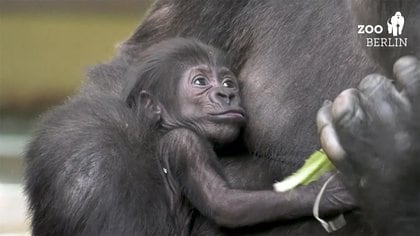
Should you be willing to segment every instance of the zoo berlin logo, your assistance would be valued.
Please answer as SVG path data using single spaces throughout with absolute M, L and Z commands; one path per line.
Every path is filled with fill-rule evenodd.
M 388 34 L 392 34 L 392 37 L 366 37 L 366 47 L 407 47 L 407 38 L 397 37 L 402 34 L 404 25 L 404 18 L 401 13 L 402 12 L 397 11 L 394 15 L 387 20 L 387 30 Z M 384 29 L 383 25 L 358 25 L 358 34 L 369 34 L 367 35 L 374 34 L 378 35 L 383 33 Z

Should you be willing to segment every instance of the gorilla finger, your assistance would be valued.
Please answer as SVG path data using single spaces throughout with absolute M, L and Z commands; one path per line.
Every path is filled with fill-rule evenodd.
M 320 137 L 322 146 L 327 155 L 335 159 L 340 159 L 344 158 L 344 151 L 339 143 L 337 135 L 333 127 L 332 118 L 332 114 L 331 109 L 332 105 L 331 101 L 326 101 L 323 106 L 319 110 L 317 114 L 317 121 L 318 133 Z
M 402 85 L 403 89 L 403 93 L 405 93 L 410 100 L 416 102 L 420 102 L 420 61 L 416 58 L 411 56 L 407 56 L 399 59 L 394 65 L 393 69 L 395 74 L 398 81 Z
M 320 135 L 321 145 L 328 157 L 334 165 L 340 172 L 345 173 L 346 176 L 353 176 L 354 174 L 352 165 L 350 160 L 347 159 L 347 154 L 344 149 L 341 145 L 337 135 L 335 131 L 331 125 L 327 125 L 329 126 L 324 127 Z
M 324 100 L 323 106 L 318 110 L 316 119 L 317 125 L 318 135 L 319 135 L 324 127 L 328 125 L 332 125 L 332 114 L 331 112 L 332 102 L 328 100 L 326 100 L 325 102 Z
M 335 130 L 332 125 L 325 125 L 320 132 L 320 137 L 321 145 L 327 155 L 333 163 L 338 163 L 344 161 L 345 157 L 346 157 L 346 153 L 340 143 L 339 139 Z
M 376 113 L 385 121 L 393 121 L 394 117 L 398 116 L 398 114 L 403 114 L 400 112 L 409 112 L 410 104 L 407 98 L 397 90 L 392 81 L 381 75 L 377 74 L 371 74 L 363 79 L 359 85 L 359 88 L 363 95 L 366 99 L 362 102 L 364 103 L 364 108 L 372 112 L 376 110 Z
M 322 107 L 318 110 L 317 117 L 317 122 L 318 134 L 321 140 L 322 147 L 329 157 L 339 160 L 344 158 L 344 151 L 339 143 L 337 135 L 333 127 L 332 118 L 332 111 L 331 113 L 332 101 L 325 101 Z
M 346 186 L 343 182 L 340 177 L 336 176 L 335 176 L 328 185 L 326 190 L 328 194 L 325 200 L 329 202 L 326 202 L 335 206 L 340 206 L 345 210 L 350 210 L 354 208 L 358 205 L 356 200 L 352 194 L 351 194 Z M 347 180 L 348 184 L 353 184 L 354 179 L 349 179 L 349 177 L 344 178 Z
M 399 94 L 395 87 L 392 83 L 392 81 L 387 78 L 386 77 L 379 74 L 371 74 L 367 76 L 360 82 L 360 83 L 358 87 L 361 92 L 369 99 L 376 99 L 383 100 L 389 97 L 389 95 L 395 94 Z
M 334 123 L 338 129 L 353 129 L 357 128 L 360 123 L 365 119 L 365 115 L 361 106 L 361 96 L 360 92 L 356 89 L 347 89 L 341 93 L 334 101 L 332 107 L 332 115 Z

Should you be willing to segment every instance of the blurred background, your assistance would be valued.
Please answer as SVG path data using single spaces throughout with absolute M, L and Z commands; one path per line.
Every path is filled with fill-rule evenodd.
M 27 214 L 26 201 L 22 191 L 23 172 L 22 153 L 41 114 L 55 105 L 61 104 L 64 100 L 78 89 L 84 76 L 86 69 L 95 64 L 108 60 L 116 51 L 116 45 L 128 38 L 139 23 L 153 0 L 7 0 L 0 0 L 0 236 L 11 235 L 30 235 L 28 227 L 29 221 Z

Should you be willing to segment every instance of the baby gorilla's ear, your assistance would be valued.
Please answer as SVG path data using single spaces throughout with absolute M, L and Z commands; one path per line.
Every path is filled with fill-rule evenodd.
M 160 120 L 162 111 L 161 106 L 159 102 L 156 98 L 155 96 L 144 90 L 143 89 L 140 93 L 139 98 L 140 104 L 139 104 L 144 110 L 146 114 L 145 115 L 151 119 L 156 121 Z

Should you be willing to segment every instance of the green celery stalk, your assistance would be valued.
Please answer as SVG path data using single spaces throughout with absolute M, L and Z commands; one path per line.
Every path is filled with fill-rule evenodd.
M 284 192 L 292 189 L 300 185 L 306 185 L 314 181 L 318 180 L 321 176 L 327 172 L 335 169 L 334 165 L 330 161 L 324 151 L 322 149 L 316 151 L 312 154 L 310 156 L 305 162 L 303 166 L 290 176 L 281 181 L 274 184 L 274 190 L 280 192 Z

